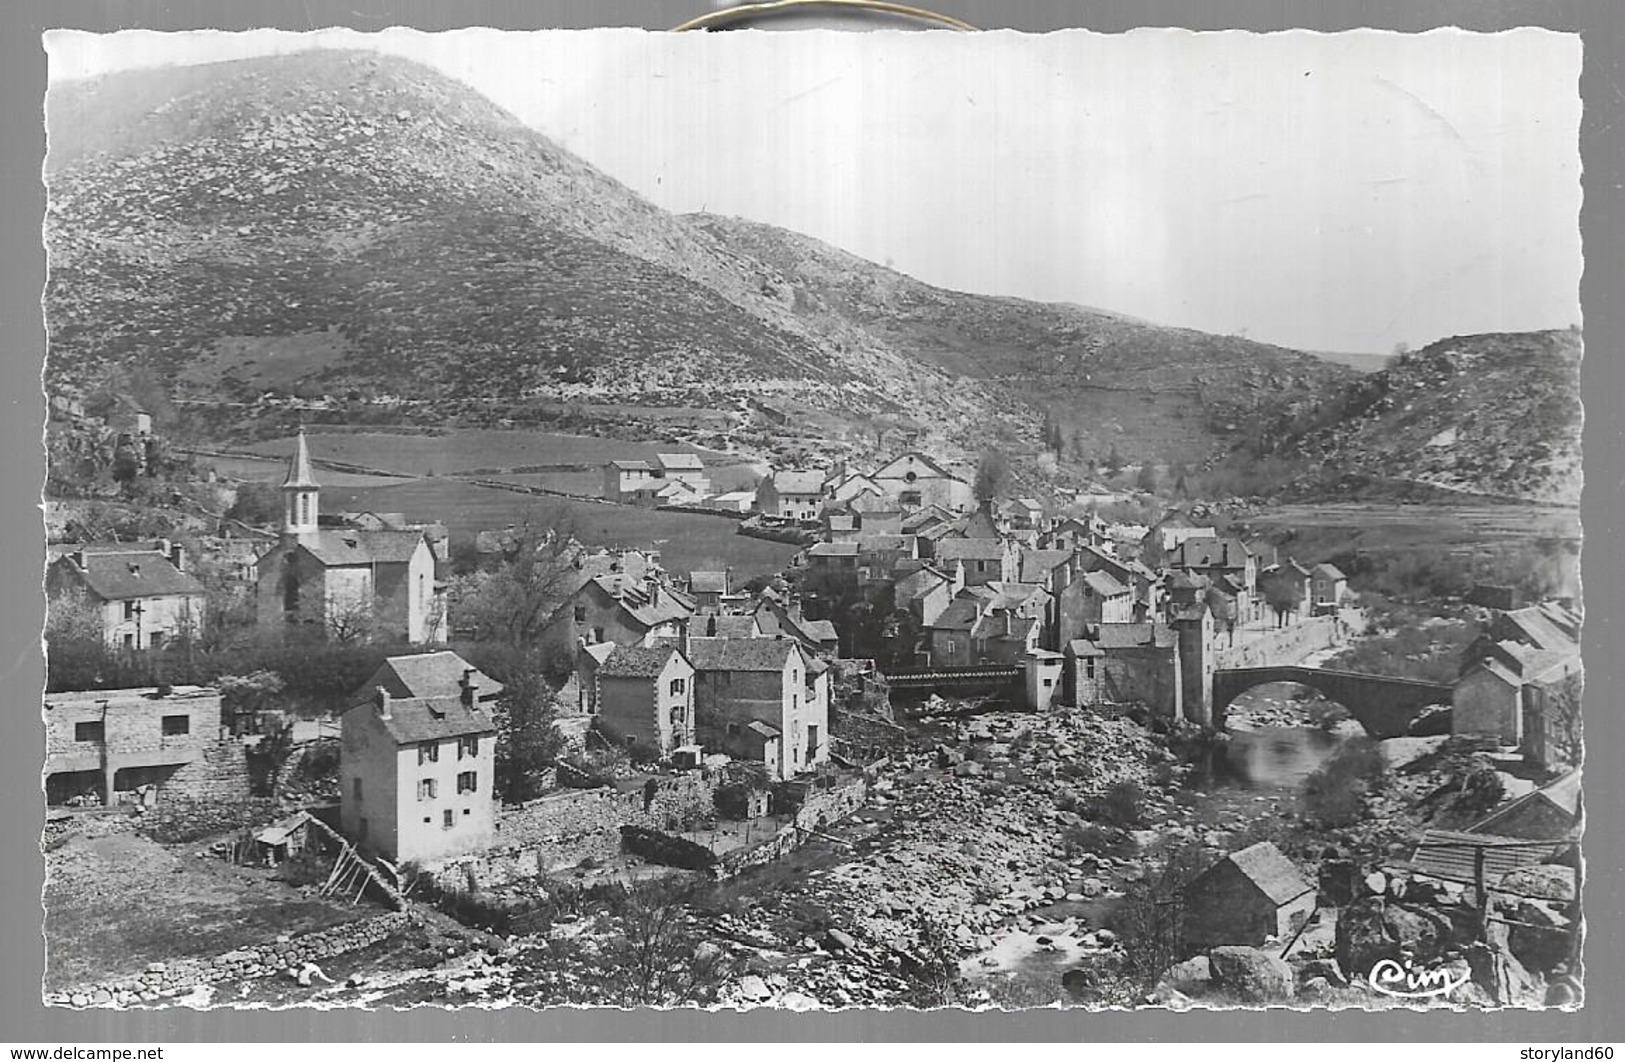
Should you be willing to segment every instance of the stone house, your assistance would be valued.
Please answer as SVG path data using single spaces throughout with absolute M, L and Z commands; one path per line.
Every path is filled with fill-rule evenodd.
M 762 760 L 775 780 L 789 779 L 826 761 L 829 753 L 829 678 L 827 665 L 809 656 L 791 639 L 766 638 L 756 639 L 692 638 L 688 655 L 694 667 L 694 720 L 700 742 L 738 758 L 772 754 L 772 758 Z
M 372 634 L 416 644 L 444 644 L 447 639 L 443 585 L 436 580 L 436 556 L 423 530 L 324 530 L 319 527 L 319 485 L 312 475 L 305 435 L 300 433 L 284 484 L 284 515 L 279 541 L 257 560 L 256 616 L 260 627 L 272 631 L 296 630 L 322 638 Z
M 1313 609 L 1316 614 L 1333 613 L 1342 605 L 1347 589 L 1347 577 L 1338 569 L 1329 563 L 1321 563 L 1311 569 L 1313 604 Z
M 1211 580 L 1226 576 L 1230 577 L 1245 594 L 1252 595 L 1257 589 L 1257 559 L 1253 551 L 1238 539 L 1227 537 L 1187 539 L 1177 544 L 1168 554 L 1167 567 L 1205 576 Z M 1245 616 L 1240 622 L 1248 622 Z
M 380 687 L 369 700 L 345 711 L 341 717 L 341 820 L 343 832 L 362 849 L 398 864 L 431 861 L 488 850 L 494 841 L 497 801 L 494 767 L 496 727 L 477 699 L 478 690 L 467 686 L 458 697 L 395 698 Z
M 636 571 L 618 571 L 585 577 L 575 591 L 555 610 L 541 636 L 542 643 L 561 653 L 571 653 L 577 645 L 608 642 L 620 645 L 646 645 L 654 638 L 675 636 L 696 610 L 692 601 L 666 586 L 652 567 L 639 578 Z
M 1078 565 L 1083 572 L 1104 571 L 1130 590 L 1132 597 L 1132 622 L 1150 622 L 1163 612 L 1162 596 L 1164 583 L 1164 576 L 1136 559 L 1120 557 L 1099 546 L 1085 546 L 1077 554 Z
M 198 629 L 204 619 L 205 593 L 203 585 L 186 570 L 185 550 L 180 545 L 161 540 L 148 547 L 125 544 L 84 544 L 58 556 L 46 571 L 46 591 L 51 600 L 58 601 L 73 594 L 82 594 L 96 611 L 103 640 L 109 648 L 133 650 L 161 649 L 166 642 Z
M 654 460 L 632 459 L 612 460 L 604 466 L 603 497 L 607 500 L 623 504 L 649 505 L 670 503 L 687 504 L 711 492 L 710 478 L 705 474 L 703 462 L 698 455 L 685 453 L 671 454 L 657 454 Z M 682 485 L 676 494 L 669 492 L 663 497 L 660 492 L 673 484 Z
M 1135 622 L 1134 596 L 1132 590 L 1116 579 L 1108 570 L 1097 569 L 1086 572 L 1080 580 L 1079 592 L 1081 600 L 1077 615 L 1083 627 L 1103 624 L 1127 624 Z
M 1101 547 L 1107 542 L 1106 524 L 1093 515 L 1084 517 L 1073 516 L 1064 518 L 1042 534 L 1038 544 L 1040 548 L 1076 552 L 1090 546 Z
M 825 474 L 817 470 L 785 470 L 774 471 L 762 480 L 757 489 L 756 504 L 758 511 L 765 515 L 801 521 L 816 520 L 823 506 Z
M 1469 827 L 1467 832 L 1487 834 L 1533 840 L 1559 840 L 1576 839 L 1583 823 L 1583 807 L 1580 769 L 1574 768 L 1543 786 L 1507 804 L 1484 819 Z
M 926 506 L 934 505 L 955 513 L 969 512 L 977 503 L 970 481 L 929 456 L 915 450 L 901 454 L 884 463 L 868 477 L 900 509 L 910 511 Z
M 1014 582 L 1020 575 L 1020 551 L 1013 542 L 997 538 L 950 538 L 939 541 L 936 545 L 933 558 L 939 566 L 963 565 L 966 585 L 979 586 L 994 582 Z
M 1222 946 L 1260 946 L 1271 940 L 1284 945 L 1308 920 L 1316 908 L 1316 889 L 1272 842 L 1264 841 L 1225 856 L 1185 887 L 1183 938 L 1187 947 L 1198 950 Z
M 1092 629 L 1090 639 L 1101 650 L 1099 688 L 1101 699 L 1111 703 L 1140 702 L 1167 718 L 1182 718 L 1184 705 L 1183 662 L 1180 654 L 1178 633 L 1174 628 L 1158 622 L 1138 623 L 1103 623 Z
M 1105 699 L 1103 684 L 1104 672 L 1103 664 L 1104 652 L 1095 641 L 1085 638 L 1078 638 L 1067 641 L 1062 651 L 1063 659 L 1062 697 L 1069 705 L 1080 706 L 1102 703 Z
M 106 805 L 141 800 L 144 790 L 150 803 L 172 794 L 201 799 L 243 799 L 250 795 L 244 744 L 231 738 L 223 725 L 220 692 L 208 687 L 182 686 L 167 688 L 146 688 L 49 693 L 44 696 L 45 750 L 43 773 L 48 805 L 58 805 L 83 799 Z
M 455 651 L 441 651 L 388 657 L 350 697 L 348 707 L 371 702 L 379 688 L 384 688 L 392 698 L 443 698 L 460 697 L 465 689 L 475 689 L 477 704 L 488 705 L 496 701 L 505 687 L 471 665 Z
M 731 568 L 721 571 L 696 571 L 690 573 L 688 594 L 697 609 L 714 611 L 720 608 L 724 599 L 731 593 Z
M 1284 626 L 1308 618 L 1313 604 L 1312 573 L 1289 557 L 1285 562 L 1266 567 L 1259 572 L 1258 579 L 1260 593 L 1277 626 Z
M 608 738 L 634 752 L 648 750 L 660 759 L 670 755 L 674 749 L 694 741 L 694 668 L 677 646 L 662 645 L 652 647 L 618 646 L 594 669 L 595 692 L 589 697 L 595 708 L 598 729 Z
M 1486 631 L 1463 652 L 1461 671 L 1452 691 L 1452 734 L 1495 737 L 1503 746 L 1518 747 L 1534 762 L 1558 764 L 1560 750 L 1566 745 L 1564 728 L 1577 727 L 1576 707 L 1583 668 L 1578 640 L 1579 616 L 1557 606 L 1536 606 L 1493 615 Z
M 838 632 L 830 620 L 808 620 L 797 602 L 786 603 L 774 597 L 764 596 L 757 604 L 752 616 L 763 637 L 775 638 L 782 637 L 794 640 L 808 655 L 833 658 L 839 656 L 840 651 Z

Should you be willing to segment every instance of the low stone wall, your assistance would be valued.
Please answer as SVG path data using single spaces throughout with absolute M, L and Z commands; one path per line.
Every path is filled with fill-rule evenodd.
M 809 830 L 822 829 L 854 812 L 866 802 L 868 794 L 867 779 L 859 779 L 848 784 L 810 793 L 792 821 L 779 829 L 773 838 L 761 844 L 723 854 L 713 869 L 714 876 L 719 880 L 733 877 L 750 869 L 767 864 L 791 852 L 813 837 Z
M 206 803 L 241 801 L 251 797 L 250 774 L 244 744 L 240 739 L 228 737 L 202 744 L 199 758 L 179 768 L 161 787 L 160 800 L 170 796 Z
M 1214 667 L 1224 669 L 1276 666 L 1297 663 L 1313 653 L 1338 646 L 1361 631 L 1346 611 L 1342 617 L 1324 616 L 1309 618 L 1280 629 L 1270 631 L 1244 642 L 1238 637 L 1235 646 L 1227 645 L 1225 635 L 1217 635 L 1213 655 Z
M 290 968 L 297 970 L 305 964 L 356 951 L 400 934 L 413 924 L 415 915 L 398 912 L 233 951 L 208 959 L 185 959 L 167 963 L 153 963 L 140 975 L 77 987 L 69 992 L 47 993 L 46 1005 L 82 1007 L 108 1007 L 155 1001 L 203 985 L 227 980 L 268 976 Z
M 696 804 L 712 808 L 717 779 L 693 775 L 659 778 L 659 787 L 647 811 L 642 790 L 623 793 L 610 788 L 563 791 L 499 813 L 494 849 L 484 855 L 443 862 L 425 868 L 445 890 L 466 890 L 496 887 L 518 880 L 573 867 L 585 859 L 606 860 L 621 852 L 621 826 L 632 825 L 665 831 L 674 817 Z

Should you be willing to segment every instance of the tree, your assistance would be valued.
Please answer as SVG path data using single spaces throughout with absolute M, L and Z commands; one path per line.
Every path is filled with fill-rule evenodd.
M 1148 461 L 1142 464 L 1136 478 L 1136 487 L 1140 490 L 1153 494 L 1157 489 L 1159 484 L 1158 476 L 1154 464 Z
M 1107 457 L 1101 464 L 1101 468 L 1110 475 L 1115 476 L 1126 466 L 1127 462 L 1122 456 L 1116 443 L 1113 443 Z
M 990 503 L 1005 492 L 1009 484 L 1010 470 L 1008 459 L 1002 450 L 995 448 L 989 448 L 983 451 L 979 459 L 974 482 L 974 492 L 978 501 L 984 504 Z
M 544 772 L 555 764 L 564 747 L 564 740 L 555 726 L 558 711 L 556 694 L 546 679 L 541 660 L 532 653 L 507 677 L 503 690 L 496 700 L 493 715 L 498 732 L 495 749 L 496 790 L 505 803 L 514 804 L 533 798 L 541 792 Z
M 234 732 L 255 733 L 259 732 L 259 721 L 285 689 L 285 683 L 280 675 L 272 671 L 262 669 L 245 674 L 227 674 L 220 677 L 216 684 L 221 696 L 222 723 Z
M 556 611 L 578 587 L 582 578 L 576 564 L 581 547 L 572 532 L 575 520 L 562 508 L 547 525 L 526 524 L 514 533 L 515 548 L 497 568 L 453 577 L 448 592 L 452 628 L 472 630 L 477 639 L 499 641 L 516 646 L 535 645 Z
M 1199 846 L 1181 846 L 1167 851 L 1157 871 L 1128 886 L 1125 898 L 1113 921 L 1123 950 L 1122 974 L 1132 995 L 1141 999 L 1152 993 L 1165 973 L 1181 959 L 1184 947 L 1183 930 L 1186 888 L 1205 868 L 1207 860 Z
M 277 526 L 282 521 L 283 500 L 280 488 L 270 482 L 248 482 L 240 485 L 236 491 L 236 498 L 226 515 L 230 518 L 255 527 Z
M 1548 740 L 1551 746 L 1547 751 L 1548 762 L 1554 759 L 1575 767 L 1583 765 L 1584 745 L 1581 709 L 1583 698 L 1583 673 L 1577 672 L 1566 677 L 1546 697 L 1545 711 L 1550 717 L 1548 728 Z

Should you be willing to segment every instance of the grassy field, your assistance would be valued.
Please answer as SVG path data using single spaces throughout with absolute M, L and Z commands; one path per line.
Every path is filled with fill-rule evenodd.
M 507 469 L 544 465 L 572 465 L 599 466 L 612 459 L 652 458 L 657 452 L 697 452 L 708 460 L 738 461 L 737 457 L 709 453 L 687 445 L 644 443 L 605 438 L 512 430 L 456 429 L 439 436 L 375 432 L 345 433 L 312 432 L 306 438 L 313 457 L 417 476 L 447 475 L 484 469 Z M 292 450 L 293 439 L 285 438 L 253 443 L 247 450 L 285 458 Z
M 214 857 L 198 859 L 193 852 L 203 844 L 166 847 L 128 831 L 99 837 L 75 837 L 47 855 L 45 936 L 48 944 L 46 985 L 53 990 L 139 972 L 149 963 L 188 957 L 206 957 L 274 939 L 278 935 L 303 933 L 377 914 L 377 909 L 307 898 L 291 885 L 271 880 L 267 872 L 232 865 Z M 159 894 L 162 902 L 146 901 Z
M 659 548 L 664 565 L 672 571 L 719 570 L 730 565 L 741 579 L 781 570 L 796 552 L 794 547 L 735 534 L 737 523 L 727 518 L 525 495 L 477 486 L 457 479 L 427 478 L 384 487 L 323 490 L 322 503 L 326 511 L 361 510 L 404 513 L 408 518 L 444 521 L 456 541 L 464 539 L 482 529 L 499 528 L 529 520 L 548 522 L 563 510 L 574 522 L 576 536 L 589 545 Z

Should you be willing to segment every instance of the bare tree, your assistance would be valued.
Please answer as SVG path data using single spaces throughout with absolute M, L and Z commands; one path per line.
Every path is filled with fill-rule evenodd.
M 527 523 L 513 533 L 513 546 L 498 567 L 453 578 L 447 597 L 453 628 L 474 630 L 476 637 L 519 646 L 534 644 L 547 627 L 555 611 L 578 587 L 582 576 L 577 565 L 580 553 L 573 514 L 561 507 L 546 523 Z

